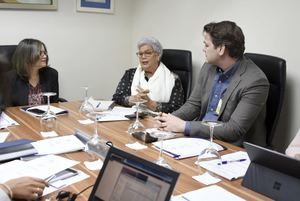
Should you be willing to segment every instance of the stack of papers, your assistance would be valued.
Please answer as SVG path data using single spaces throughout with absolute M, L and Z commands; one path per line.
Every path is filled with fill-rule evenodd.
M 171 200 L 172 201 L 200 201 L 198 200 L 213 201 L 223 200 L 230 201 L 245 201 L 245 200 L 230 192 L 221 187 L 214 185 L 211 186 L 203 188 L 197 190 L 182 194 L 183 195 L 173 196 Z
M 199 165 L 204 168 L 227 179 L 230 180 L 236 179 L 244 176 L 250 164 L 250 160 L 246 152 L 240 151 L 237 152 L 225 155 L 222 156 L 222 161 L 226 163 L 227 164 L 220 164 L 220 160 L 213 160 L 200 162 Z
M 116 106 L 110 111 L 101 112 L 100 115 L 97 116 L 97 121 L 101 122 L 112 121 L 117 121 L 130 120 L 124 116 L 127 115 L 134 114 L 135 110 L 134 108 L 129 108 Z
M 85 145 L 74 135 L 66 135 L 68 136 L 63 136 L 52 138 L 42 140 L 31 143 L 34 146 L 38 153 L 38 155 L 54 154 L 58 154 L 71 152 L 80 150 L 84 149 Z
M 16 125 L 20 125 L 19 124 L 3 112 L 2 111 L 0 118 L 0 129 L 6 128 L 10 126 Z
M 103 111 L 110 110 L 113 108 L 111 108 L 114 102 L 113 101 L 97 100 L 93 99 L 91 96 L 88 100 L 88 102 L 92 104 L 93 108 L 97 111 Z
M 25 112 L 33 116 L 41 117 L 48 109 L 48 106 L 46 105 L 40 105 L 36 106 L 29 106 L 21 107 L 20 109 Z M 50 106 L 50 111 L 56 115 L 58 115 L 67 114 L 68 112 L 67 110 L 59 108 L 54 106 Z
M 176 159 L 181 159 L 189 157 L 198 156 L 204 149 L 209 147 L 210 142 L 208 140 L 197 138 L 175 138 L 177 139 L 172 139 L 164 141 L 163 146 L 163 150 L 166 154 L 171 156 Z M 220 151 L 225 150 L 223 149 L 225 148 L 218 144 L 214 143 L 213 142 L 213 146 L 216 150 Z M 155 142 L 156 143 L 153 143 L 154 148 L 160 149 L 160 142 Z
M 0 143 L 0 160 L 1 162 L 10 160 L 25 156 L 32 155 L 37 153 L 37 150 L 31 145 L 32 141 L 31 140 L 21 139 L 22 140 L 7 141 L 9 142 Z
M 25 176 L 37 177 L 38 178 L 45 179 L 61 171 L 71 167 L 79 163 L 78 161 L 71 160 L 60 156 L 52 155 L 49 155 L 41 157 L 28 161 L 24 161 L 16 160 L 9 162 L 0 165 L 0 170 L 1 174 L 0 183 L 3 183 L 11 179 L 12 179 Z

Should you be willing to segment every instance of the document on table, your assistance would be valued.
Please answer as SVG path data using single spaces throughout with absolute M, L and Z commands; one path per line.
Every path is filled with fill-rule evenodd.
M 229 161 L 227 162 L 229 163 L 220 165 L 220 161 L 218 160 L 213 160 L 200 162 L 199 165 L 204 168 L 221 176 L 229 180 L 231 180 L 239 178 L 244 176 L 250 164 L 250 160 L 247 153 L 243 151 L 239 151 L 230 154 L 224 155 L 221 157 L 223 162 L 224 161 Z
M 0 132 L 0 143 L 6 142 L 5 141 L 9 134 L 9 132 Z
M 28 161 L 24 161 L 16 160 L 9 162 L 0 165 L 0 173 L 1 171 L 0 183 L 3 183 L 11 179 L 26 176 L 39 177 L 37 178 L 45 179 L 61 171 L 71 167 L 79 163 L 78 161 L 71 160 L 60 156 L 52 155 L 47 155 Z
M 89 104 L 90 102 L 91 104 L 96 111 L 103 111 L 113 109 L 111 108 L 114 102 L 114 101 L 97 100 L 93 99 L 95 98 L 90 97 L 88 100 Z
M 105 111 L 101 113 L 100 114 L 97 119 L 98 122 L 115 121 L 117 121 L 130 120 L 124 116 L 127 115 L 134 114 L 135 110 L 134 108 L 129 108 L 116 106 L 110 111 Z
M 209 147 L 209 141 L 204 139 L 196 138 L 178 138 L 174 139 L 166 140 L 163 143 L 163 150 L 166 154 L 171 156 L 176 159 L 182 159 L 184 158 L 196 156 L 200 154 L 202 150 Z M 214 143 L 213 142 L 213 146 L 216 150 L 220 151 L 225 150 L 223 149 L 225 148 L 218 144 Z M 155 148 L 160 148 L 160 142 L 154 142 L 153 144 Z
M 38 105 L 36 106 L 25 106 L 20 108 L 21 110 L 33 116 L 40 117 L 48 110 L 48 106 L 46 105 Z M 67 114 L 68 112 L 67 110 L 63 109 L 50 105 L 50 111 L 57 115 Z
M 6 112 L 2 112 L 0 118 L 0 129 L 6 128 L 10 126 L 19 125 L 16 121 L 11 118 L 6 114 L 4 113 Z
M 221 187 L 216 185 L 211 185 L 213 186 L 206 187 L 193 191 L 179 195 L 171 197 L 171 201 L 200 201 L 198 200 L 213 201 L 223 200 L 230 201 L 245 201 L 245 200 L 234 194 L 228 191 Z
M 63 136 L 52 138 L 41 140 L 32 143 L 32 144 L 38 152 L 38 155 L 54 154 L 58 154 L 71 152 L 80 150 L 84 149 L 85 145 L 74 135 L 66 135 L 68 136 Z

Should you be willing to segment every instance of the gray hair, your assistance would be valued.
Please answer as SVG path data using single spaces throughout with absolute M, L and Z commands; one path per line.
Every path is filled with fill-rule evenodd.
M 145 36 L 147 37 L 143 37 L 138 41 L 137 46 L 138 50 L 139 49 L 144 45 L 150 45 L 153 49 L 155 52 L 159 54 L 159 57 L 160 59 L 163 53 L 163 48 L 160 42 L 155 38 L 150 36 Z

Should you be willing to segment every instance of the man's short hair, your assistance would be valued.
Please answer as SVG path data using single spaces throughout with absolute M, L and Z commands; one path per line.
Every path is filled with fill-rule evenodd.
M 222 21 L 217 23 L 213 22 L 206 25 L 204 27 L 203 31 L 207 33 L 211 36 L 212 40 L 212 42 L 216 48 L 222 45 L 225 45 L 229 52 L 229 56 L 233 57 L 234 58 L 238 58 L 242 56 L 244 52 L 245 48 L 245 42 L 244 35 L 240 27 L 236 25 L 236 23 L 229 21 Z

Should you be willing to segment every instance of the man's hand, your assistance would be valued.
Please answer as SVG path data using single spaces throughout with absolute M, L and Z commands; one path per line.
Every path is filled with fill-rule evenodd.
M 185 125 L 185 121 L 171 114 L 162 113 L 158 116 L 154 118 L 158 121 L 156 121 L 156 127 L 158 127 L 158 128 L 166 131 L 179 132 L 184 132 Z

